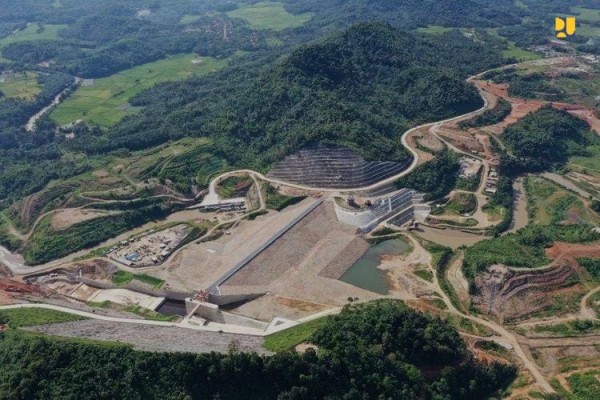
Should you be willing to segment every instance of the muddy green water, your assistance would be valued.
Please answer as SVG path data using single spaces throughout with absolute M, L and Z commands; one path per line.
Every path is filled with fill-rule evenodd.
M 354 264 L 350 268 L 339 280 L 367 290 L 381 294 L 387 294 L 389 289 L 386 277 L 386 273 L 377 268 L 381 263 L 381 257 L 385 255 L 400 255 L 406 253 L 410 246 L 406 241 L 399 239 L 391 239 L 370 247 L 360 259 Z

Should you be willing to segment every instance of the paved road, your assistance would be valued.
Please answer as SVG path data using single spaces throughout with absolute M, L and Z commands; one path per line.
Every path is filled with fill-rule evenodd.
M 63 95 L 67 93 L 70 90 L 75 90 L 82 80 L 82 78 L 76 77 L 75 78 L 73 85 L 65 89 L 54 98 L 51 103 L 35 114 L 29 119 L 25 126 L 25 130 L 28 132 L 34 131 L 36 127 L 36 122 L 46 113 L 52 108 L 60 103 L 63 99 Z
M 235 325 L 212 323 L 205 325 L 197 324 L 185 318 L 182 322 L 171 322 L 136 319 L 122 318 L 106 316 L 59 306 L 47 304 L 28 303 L 26 304 L 19 304 L 0 306 L 0 310 L 4 310 L 30 308 L 39 308 L 59 311 L 88 318 L 106 321 L 144 325 L 174 327 L 204 331 L 229 333 L 258 336 L 265 336 L 268 334 L 263 331 L 256 329 Z
M 408 130 L 402 135 L 401 140 L 404 147 L 412 154 L 413 158 L 411 165 L 405 170 L 396 175 L 368 186 L 349 189 L 317 188 L 304 185 L 294 184 L 279 180 L 266 177 L 261 173 L 252 170 L 244 169 L 229 172 L 219 175 L 210 182 L 210 188 L 209 193 L 216 195 L 215 184 L 226 176 L 241 173 L 247 173 L 252 176 L 255 181 L 258 178 L 272 183 L 304 190 L 341 193 L 343 192 L 366 191 L 373 190 L 391 183 L 413 171 L 417 165 L 419 160 L 419 156 L 415 149 L 411 148 L 407 141 L 408 134 L 414 131 L 424 128 L 429 128 L 457 120 L 470 118 L 486 111 L 489 105 L 486 97 L 482 96 L 485 104 L 480 109 L 458 116 L 439 121 L 416 126 Z M 43 271 L 68 263 L 63 260 L 55 261 L 34 267 L 26 266 L 23 260 L 19 255 L 10 253 L 6 248 L 0 246 L 0 262 L 10 268 L 14 274 L 19 275 Z M 471 82 L 489 71 L 485 71 L 466 79 Z M 261 202 L 264 207 L 264 201 L 261 194 Z

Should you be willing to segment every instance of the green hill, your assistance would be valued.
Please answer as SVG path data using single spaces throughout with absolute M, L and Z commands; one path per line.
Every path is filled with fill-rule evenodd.
M 404 160 L 409 157 L 400 142 L 401 133 L 416 123 L 439 119 L 473 110 L 481 106 L 482 101 L 476 90 L 463 81 L 467 74 L 499 64 L 501 60 L 498 54 L 456 32 L 444 34 L 442 40 L 413 35 L 381 23 L 364 23 L 318 42 L 302 46 L 277 62 L 256 71 L 247 66 L 238 66 L 205 79 L 197 78 L 178 83 L 160 85 L 134 98 L 132 104 L 145 107 L 145 112 L 123 121 L 107 134 L 110 140 L 99 138 L 82 138 L 81 149 L 91 153 L 102 153 L 123 147 L 132 150 L 160 143 L 172 138 L 174 126 L 194 136 L 213 136 L 219 149 L 232 165 L 263 169 L 305 145 L 316 142 L 349 146 L 371 160 Z
M 202 354 L 143 352 L 115 343 L 89 343 L 29 334 L 12 329 L 0 334 L 0 392 L 3 398 L 118 399 L 254 399 L 258 400 L 279 399 L 486 399 L 505 389 L 515 377 L 516 367 L 496 362 L 482 364 L 473 358 L 456 330 L 445 321 L 412 310 L 398 301 L 386 300 L 345 308 L 340 315 L 327 319 L 311 339 L 321 350 L 317 353 L 311 349 L 304 354 L 286 351 L 270 356 L 241 352 L 235 338 L 231 341 L 229 354 L 208 353 Z M 8 319 L 0 312 L 0 323 Z

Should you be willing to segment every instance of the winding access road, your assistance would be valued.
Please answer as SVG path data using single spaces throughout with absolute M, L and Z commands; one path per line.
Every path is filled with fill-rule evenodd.
M 412 128 L 404 132 L 401 138 L 402 145 L 412 154 L 413 159 L 409 167 L 403 171 L 393 176 L 367 186 L 346 189 L 332 188 L 319 188 L 305 185 L 295 184 L 271 178 L 259 172 L 248 169 L 243 169 L 227 172 L 214 178 L 209 185 L 214 190 L 215 183 L 231 175 L 243 173 L 249 174 L 256 181 L 257 178 L 271 183 L 298 189 L 317 192 L 341 193 L 373 190 L 392 183 L 398 179 L 411 173 L 416 167 L 419 160 L 419 156 L 416 150 L 411 147 L 407 141 L 407 136 L 414 131 L 425 128 L 431 128 L 442 124 L 470 118 L 485 112 L 490 107 L 486 97 L 482 95 L 484 103 L 480 109 L 464 114 L 439 121 L 426 123 Z M 0 263 L 4 264 L 16 275 L 23 275 L 43 271 L 70 263 L 57 260 L 34 267 L 27 267 L 20 256 L 12 253 L 0 245 Z M 482 72 L 468 78 L 467 82 L 474 80 L 488 72 L 498 68 L 494 68 Z M 261 204 L 264 208 L 264 200 L 261 195 Z M 478 89 L 481 95 L 481 89 Z
M 442 299 L 446 305 L 450 313 L 454 314 L 485 326 L 500 336 L 513 347 L 515 353 L 532 375 L 539 387 L 548 393 L 555 393 L 555 391 L 534 362 L 528 357 L 518 341 L 515 335 L 500 325 L 492 322 L 485 319 L 463 313 L 456 308 L 448 296 L 439 284 L 439 278 L 436 270 L 434 268 L 434 284 Z

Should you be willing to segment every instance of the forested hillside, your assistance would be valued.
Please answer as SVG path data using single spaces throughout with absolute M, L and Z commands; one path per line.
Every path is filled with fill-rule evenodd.
M 301 355 L 290 351 L 267 357 L 236 351 L 234 346 L 229 354 L 172 354 L 137 352 L 123 346 L 76 343 L 26 335 L 13 331 L 0 335 L 0 392 L 4 398 L 187 399 L 268 399 L 420 399 L 469 399 L 486 398 L 507 386 L 515 377 L 515 367 L 499 363 L 481 364 L 473 359 L 456 330 L 445 321 L 410 310 L 400 302 L 391 300 L 375 302 L 348 308 L 325 324 L 316 333 L 313 340 L 321 348 L 317 354 L 312 349 Z
M 159 59 L 171 54 L 195 52 L 207 56 L 227 56 L 240 49 L 253 50 L 267 46 L 260 34 L 251 30 L 244 21 L 232 19 L 220 11 L 235 7 L 234 3 L 211 1 L 198 2 L 193 0 L 164 3 L 157 1 L 113 1 L 83 2 L 79 0 L 67 0 L 58 2 L 38 0 L 19 2 L 5 0 L 1 4 L 0 27 L 4 24 L 10 31 L 27 28 L 36 31 L 39 40 L 10 41 L 2 50 L 2 56 L 12 61 L 30 65 L 52 60 L 52 68 L 87 78 L 95 78 L 109 75 L 124 69 Z M 190 24 L 179 24 L 181 15 L 203 13 Z M 50 34 L 51 26 L 57 35 Z M 38 29 L 26 24 L 37 24 Z
M 133 99 L 133 104 L 147 107 L 140 115 L 125 120 L 108 133 L 109 141 L 101 137 L 82 139 L 82 150 L 91 153 L 105 152 L 120 148 L 135 149 L 169 140 L 176 130 L 182 134 L 214 137 L 224 155 L 232 164 L 262 169 L 304 145 L 314 142 L 341 144 L 352 148 L 370 159 L 403 161 L 407 155 L 399 139 L 404 130 L 418 122 L 441 119 L 481 107 L 482 101 L 475 89 L 464 82 L 465 75 L 502 63 L 498 54 L 456 32 L 447 33 L 441 41 L 412 35 L 382 23 L 367 23 L 358 25 L 320 42 L 300 47 L 272 67 L 263 68 L 249 79 L 247 68 L 231 69 L 210 79 L 191 79 L 184 82 L 160 85 Z
M 16 130 L 0 132 L 0 150 L 4 167 L 0 173 L 0 198 L 21 196 L 40 189 L 51 179 L 64 178 L 86 170 L 90 166 L 85 158 L 61 156 L 62 151 L 99 155 L 115 151 L 141 150 L 187 136 L 207 136 L 215 138 L 214 154 L 226 159 L 232 166 L 249 167 L 263 170 L 306 144 L 317 142 L 349 146 L 369 159 L 404 161 L 409 157 L 400 141 L 401 134 L 409 127 L 420 122 L 439 119 L 473 110 L 481 106 L 482 101 L 476 90 L 464 82 L 467 75 L 503 63 L 499 53 L 456 32 L 447 33 L 440 39 L 413 35 L 381 23 L 367 23 L 356 26 L 318 42 L 302 46 L 272 64 L 273 56 L 255 57 L 240 60 L 220 73 L 156 86 L 132 99 L 131 104 L 145 107 L 141 113 L 126 118 L 110 130 L 80 129 L 74 139 L 66 141 L 54 135 L 49 119 L 38 123 L 38 131 L 25 137 Z M 30 159 L 38 160 L 33 166 Z
M 451 1 L 283 0 L 288 15 L 311 15 L 302 26 L 278 31 L 254 28 L 248 21 L 227 15 L 256 1 L 184 0 L 176 2 L 161 0 L 107 0 L 92 2 L 77 0 L 0 0 L 0 70 L 35 71 L 45 90 L 30 100 L 0 98 L 0 199 L 17 199 L 43 188 L 50 180 L 68 178 L 91 169 L 90 156 L 101 158 L 111 153 L 143 149 L 187 136 L 211 136 L 215 138 L 214 154 L 234 166 L 245 166 L 265 170 L 276 161 L 311 141 L 341 144 L 357 149 L 369 159 L 405 160 L 408 156 L 398 141 L 398 134 L 416 122 L 436 119 L 476 107 L 481 100 L 461 81 L 469 74 L 506 62 L 499 55 L 504 42 L 483 29 L 497 27 L 499 35 L 509 35 L 512 41 L 538 42 L 546 40 L 551 30 L 544 31 L 550 14 L 560 8 L 560 1 L 523 0 L 517 8 L 512 0 L 471 0 Z M 235 60 L 219 74 L 158 86 L 129 100 L 130 105 L 146 108 L 141 114 L 127 118 L 109 131 L 83 128 L 71 142 L 55 134 L 55 124 L 47 119 L 38 122 L 37 132 L 22 136 L 22 125 L 49 100 L 74 74 L 86 77 L 105 76 L 176 53 L 186 52 L 221 58 L 242 51 L 246 56 Z M 414 34 L 415 28 L 429 25 L 482 28 L 473 33 L 473 41 L 457 31 L 433 36 Z M 368 24 L 335 34 L 357 22 L 381 20 L 394 26 Z M 387 60 L 387 52 L 397 55 Z M 586 1 L 574 0 L 574 6 Z
M 503 169 L 518 169 L 510 172 L 522 172 L 522 170 L 541 170 L 563 164 L 570 156 L 579 155 L 588 155 L 586 147 L 600 142 L 597 136 L 591 132 L 587 123 L 563 111 L 557 110 L 550 106 L 546 106 L 528 115 L 517 123 L 509 126 L 503 134 L 503 140 L 510 151 L 510 155 L 505 156 Z
M 343 26 L 349 22 L 353 23 L 371 20 L 387 21 L 399 27 L 404 27 L 411 29 L 421 26 L 432 25 L 439 25 L 451 27 L 494 27 L 519 24 L 525 14 L 524 10 L 514 7 L 513 0 L 405 0 L 401 1 L 379 0 L 352 0 L 348 1 L 332 0 L 284 0 L 292 12 L 318 11 L 317 16 L 313 21 L 313 25 L 324 26 L 331 28 Z

